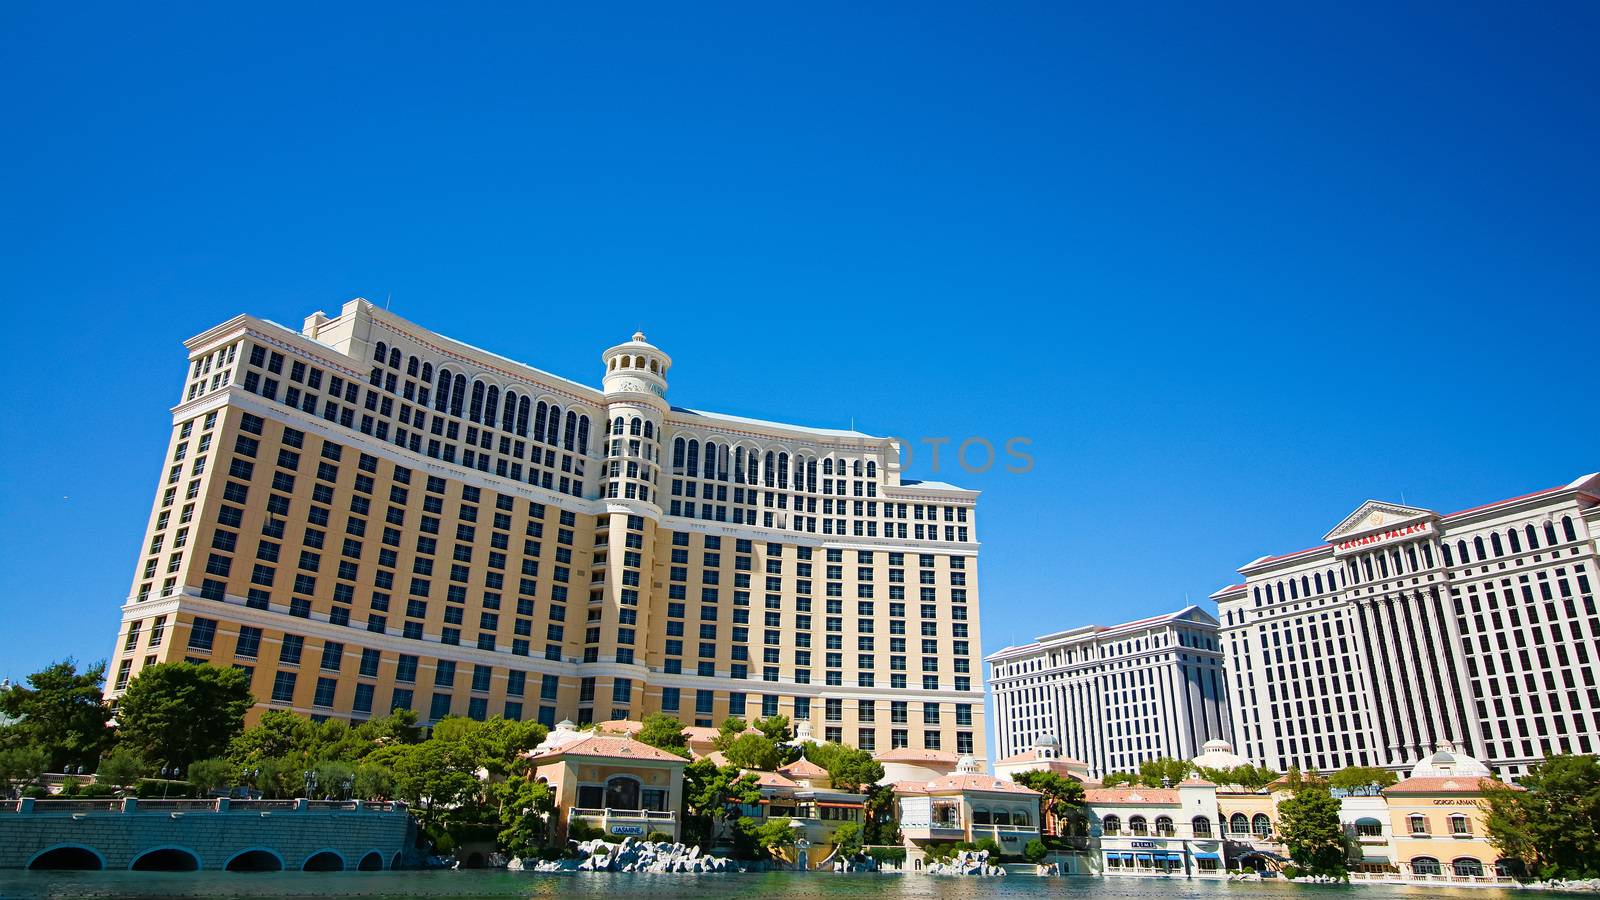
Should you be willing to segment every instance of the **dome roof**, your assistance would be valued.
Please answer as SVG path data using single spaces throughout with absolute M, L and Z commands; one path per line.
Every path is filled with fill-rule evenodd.
M 1410 772 L 1409 778 L 1436 778 L 1456 776 L 1471 777 L 1492 777 L 1492 772 L 1484 763 L 1466 754 L 1463 749 L 1448 742 L 1440 742 L 1435 752 L 1419 761 Z
M 1220 739 L 1214 739 L 1204 743 L 1202 754 L 1191 760 L 1196 767 L 1215 769 L 1231 769 L 1250 763 L 1247 759 L 1233 752 L 1232 744 L 1227 741 Z

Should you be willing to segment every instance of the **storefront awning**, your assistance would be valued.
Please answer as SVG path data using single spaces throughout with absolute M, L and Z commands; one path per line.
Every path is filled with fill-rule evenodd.
M 1163 854 L 1157 854 L 1168 860 L 1175 860 L 1180 861 L 1184 858 L 1181 853 L 1171 852 L 1167 852 Z
M 1130 853 L 1111 852 L 1106 854 L 1108 859 L 1127 860 L 1131 860 L 1134 856 Z
M 1219 859 L 1218 854 L 1209 852 L 1198 852 L 1194 854 L 1196 859 L 1206 859 L 1215 860 Z
M 822 807 L 837 808 L 860 809 L 864 809 L 864 804 L 859 803 L 827 802 L 817 801 L 814 806 Z

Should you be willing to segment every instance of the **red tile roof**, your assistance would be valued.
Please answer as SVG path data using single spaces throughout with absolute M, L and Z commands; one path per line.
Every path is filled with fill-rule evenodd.
M 1085 791 L 1085 802 L 1090 804 L 1101 803 L 1111 804 L 1134 803 L 1144 803 L 1154 805 L 1177 805 L 1181 803 L 1178 791 L 1174 789 L 1131 787 L 1116 787 L 1090 789 Z
M 530 757 L 534 763 L 566 756 L 574 756 L 671 762 L 686 764 L 687 760 L 682 757 L 626 737 L 602 735 L 593 735 L 553 747 Z
M 1465 776 L 1461 777 L 1428 777 L 1408 778 L 1384 789 L 1383 794 L 1400 793 L 1477 793 L 1493 786 L 1508 786 L 1519 791 L 1523 789 L 1514 785 L 1506 785 L 1491 778 Z

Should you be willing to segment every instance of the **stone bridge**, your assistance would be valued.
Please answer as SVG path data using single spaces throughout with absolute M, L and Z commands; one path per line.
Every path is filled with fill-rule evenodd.
M 14 869 L 303 871 L 385 870 L 399 866 L 413 844 L 412 819 L 404 804 L 294 800 L 128 800 L 40 800 L 0 801 L 0 869 Z

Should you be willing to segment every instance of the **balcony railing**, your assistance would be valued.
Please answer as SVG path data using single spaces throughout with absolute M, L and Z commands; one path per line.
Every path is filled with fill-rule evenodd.
M 389 813 L 406 810 L 405 804 L 391 801 L 329 800 L 290 799 L 286 800 L 235 800 L 228 798 L 194 799 L 24 799 L 15 801 L 0 801 L 0 813 L 29 814 L 84 815 L 93 813 L 178 815 L 193 813 L 256 814 L 311 812 Z

